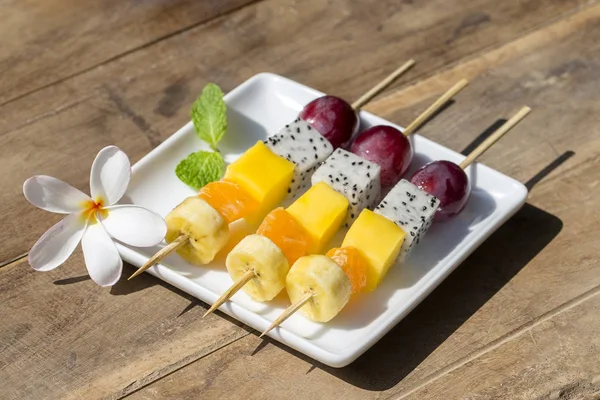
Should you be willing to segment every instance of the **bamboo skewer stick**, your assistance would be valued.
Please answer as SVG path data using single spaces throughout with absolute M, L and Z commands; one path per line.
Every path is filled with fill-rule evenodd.
M 406 128 L 403 133 L 407 136 L 411 135 L 413 133 L 436 112 L 454 96 L 468 85 L 468 81 L 466 79 L 462 79 L 462 80 L 458 82 L 444 94 L 422 113 L 410 124 Z
M 307 294 L 294 304 L 290 306 L 276 319 L 273 322 L 258 338 L 261 338 L 273 329 L 278 326 L 282 323 L 297 311 L 312 298 L 313 294 L 308 292 Z
M 386 88 L 391 84 L 399 77 L 409 70 L 416 62 L 412 59 L 401 66 L 364 94 L 351 105 L 352 108 L 356 110 L 360 109 L 374 97 Z
M 524 106 L 497 130 L 489 137 L 472 151 L 459 166 L 464 169 L 473 162 L 509 131 L 514 127 L 531 112 L 531 108 Z M 294 304 L 290 305 L 259 337 L 263 336 L 282 323 L 297 311 L 307 302 L 312 298 L 312 294 L 309 293 Z M 455 88 L 460 87 L 459 90 L 466 86 L 466 81 L 462 81 L 458 83 L 437 101 L 433 104 L 439 107 L 445 103 L 451 96 L 446 96 L 446 94 L 451 93 Z M 432 105 L 424 114 L 434 107 Z M 417 119 L 419 121 L 420 115 Z M 445 101 L 439 101 L 443 99 Z
M 223 293 L 215 302 L 206 312 L 203 316 L 203 318 L 205 317 L 214 311 L 229 299 L 247 283 L 256 276 L 254 270 L 249 270 Z
M 170 254 L 178 249 L 187 243 L 190 238 L 188 235 L 185 234 L 178 237 L 151 257 L 145 264 L 132 274 L 127 280 L 130 280 L 161 261 L 165 258 Z
M 472 163 L 488 149 L 516 125 L 531 112 L 531 108 L 524 106 L 512 117 L 490 136 L 485 140 L 466 157 L 459 165 L 463 169 L 467 168 Z
M 360 109 L 363 105 L 367 103 L 375 96 L 385 89 L 399 77 L 410 69 L 415 63 L 415 61 L 411 59 L 381 81 L 372 88 L 351 105 L 356 110 Z M 182 235 L 157 253 L 152 257 L 147 262 L 128 278 L 129 280 L 137 276 L 149 268 L 158 263 L 180 247 L 184 245 L 189 238 L 189 236 Z M 235 293 L 234 291 L 231 295 Z M 227 300 L 226 298 L 223 302 Z

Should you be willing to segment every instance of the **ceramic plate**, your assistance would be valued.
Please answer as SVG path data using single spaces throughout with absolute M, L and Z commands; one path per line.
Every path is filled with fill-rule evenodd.
M 472 195 L 465 210 L 457 217 L 447 222 L 433 225 L 422 242 L 405 263 L 393 266 L 382 284 L 374 292 L 354 297 L 341 313 L 327 324 L 314 323 L 297 313 L 268 335 L 273 338 L 333 368 L 346 366 L 367 350 L 412 310 L 494 231 L 524 204 L 527 193 L 526 188 L 519 182 L 481 164 L 473 164 L 467 171 L 473 186 Z M 228 131 L 220 146 L 228 162 L 232 161 L 258 140 L 264 139 L 294 119 L 305 104 L 323 93 L 277 75 L 263 73 L 253 77 L 224 96 L 228 107 Z M 190 153 L 205 147 L 195 134 L 192 124 L 188 123 L 134 166 L 131 183 L 127 195 L 131 202 L 150 208 L 164 216 L 185 198 L 196 193 L 177 179 L 174 170 L 179 161 Z M 202 267 L 190 265 L 174 254 L 148 271 L 152 274 L 211 305 L 232 283 L 225 269 L 222 254 L 212 264 Z M 270 303 L 256 303 L 240 291 L 232 300 L 221 307 L 221 311 L 262 332 L 290 303 L 284 293 Z M 430 160 L 444 159 L 459 162 L 465 157 L 416 134 L 411 138 L 415 151 L 412 171 Z M 124 260 L 139 267 L 160 247 L 141 249 L 119 245 L 119 250 Z M 362 129 L 379 124 L 398 126 L 363 110 L 361 117 Z M 248 228 L 242 223 L 237 223 L 232 229 L 242 236 Z M 332 245 L 337 245 L 345 232 L 340 232 Z

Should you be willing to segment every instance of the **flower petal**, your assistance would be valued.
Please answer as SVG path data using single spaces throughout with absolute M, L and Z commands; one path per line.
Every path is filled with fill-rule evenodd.
M 104 206 L 114 205 L 124 194 L 128 186 L 130 180 L 131 170 L 129 159 L 125 153 L 115 146 L 108 146 L 101 150 L 96 157 L 92 165 L 90 181 L 90 192 L 93 199 L 97 201 L 100 198 L 104 200 Z
M 73 252 L 81 240 L 86 227 L 86 223 L 79 215 L 73 214 L 68 216 L 47 230 L 42 236 L 34 245 L 30 251 L 28 257 L 28 262 L 35 270 L 42 271 L 48 271 L 57 267 L 66 261 Z
M 143 207 L 134 205 L 116 205 L 118 206 L 107 207 L 108 216 L 101 221 L 104 227 L 111 236 L 116 239 L 129 245 L 139 247 L 148 247 L 153 246 L 161 242 L 166 234 L 167 228 L 164 219 L 159 215 Z
M 101 286 L 113 286 L 119 279 L 122 272 L 122 261 L 115 245 L 106 231 L 100 223 L 91 223 L 87 228 L 82 240 L 82 245 L 86 267 L 92 280 Z
M 90 200 L 90 197 L 72 186 L 54 177 L 42 175 L 37 175 L 26 180 L 23 186 L 23 191 L 24 195 L 29 202 L 39 208 L 51 212 L 63 214 L 69 214 L 78 212 L 82 210 L 82 203 Z

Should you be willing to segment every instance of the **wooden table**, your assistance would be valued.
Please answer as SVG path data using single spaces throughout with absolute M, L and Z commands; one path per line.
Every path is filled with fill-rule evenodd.
M 3 21 L 0 25 L 0 208 L 0 399 L 178 398 L 183 399 L 369 399 L 373 398 L 442 399 L 600 399 L 600 211 L 600 1 L 594 0 L 432 0 L 428 1 L 272 0 L 152 1 L 6 0 L 0 4 Z M 129 283 L 124 278 L 112 288 L 99 288 L 88 279 L 79 250 L 64 266 L 45 274 L 31 270 L 25 257 L 30 246 L 59 217 L 33 208 L 22 198 L 21 183 L 32 174 L 54 175 L 87 192 L 89 165 L 98 150 L 109 143 L 120 146 L 135 162 L 186 122 L 191 102 L 210 80 L 229 90 L 257 72 L 271 71 L 352 100 L 409 57 L 419 64 L 366 109 L 402 124 L 460 78 L 471 79 L 469 88 L 457 96 L 454 103 L 420 130 L 423 135 L 459 151 L 468 150 L 481 134 L 526 103 L 535 111 L 480 161 L 527 184 L 531 191 L 528 202 L 414 311 L 362 357 L 346 368 L 332 370 L 274 342 L 257 338 L 257 333 L 220 313 L 201 319 L 206 305 L 146 274 Z M 134 270 L 126 265 L 124 277 Z

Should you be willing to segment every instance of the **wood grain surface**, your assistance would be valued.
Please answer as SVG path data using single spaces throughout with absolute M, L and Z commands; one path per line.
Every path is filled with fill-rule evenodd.
M 397 392 L 390 390 L 381 391 L 372 387 L 365 378 L 364 386 L 340 380 L 337 373 L 312 364 L 310 360 L 289 355 L 289 351 L 269 341 L 263 341 L 255 335 L 248 336 L 128 397 L 137 400 L 153 400 L 169 398 L 201 398 L 205 399 L 230 398 L 259 399 L 273 398 L 284 399 L 306 398 L 357 399 L 513 399 L 597 399 L 600 395 L 600 376 L 598 370 L 597 356 L 600 351 L 599 335 L 594 334 L 600 327 L 597 315 L 600 310 L 600 296 L 594 296 L 548 320 L 543 321 L 498 344 L 473 360 L 460 364 L 429 377 L 413 387 Z M 406 360 L 405 354 L 413 351 L 406 349 L 395 354 L 397 364 L 401 364 Z M 578 340 L 585 333 L 589 334 L 589 341 Z M 273 361 L 277 359 L 277 368 L 272 368 Z
M 0 365 L 2 381 L 1 398 L 37 399 L 42 398 L 70 399 L 101 398 L 127 392 L 208 354 L 218 348 L 248 334 L 236 321 L 216 316 L 201 318 L 205 304 L 145 274 L 132 282 L 125 278 L 134 271 L 133 267 L 126 267 L 121 281 L 111 288 L 102 288 L 92 283 L 87 275 L 82 256 L 78 253 L 59 269 L 46 273 L 39 273 L 32 270 L 25 261 L 3 268 L 0 281 L 0 335 L 2 339 Z
M 0 31 L 33 25 L 22 35 L 10 36 L 0 47 L 0 171 L 0 213 L 3 223 L 0 251 L 0 386 L 0 398 L 71 398 L 202 399 L 385 398 L 434 399 L 444 398 L 600 399 L 599 301 L 600 283 L 598 242 L 600 182 L 600 5 L 595 1 L 434 1 L 424 2 L 367 1 L 153 2 L 110 2 L 90 7 L 82 20 L 83 4 L 65 0 L 45 2 L 5 2 L 0 7 L 15 16 Z M 90 162 L 101 147 L 115 143 L 136 161 L 187 121 L 189 106 L 205 83 L 213 80 L 227 91 L 261 70 L 276 72 L 331 93 L 353 99 L 410 56 L 418 61 L 416 68 L 366 109 L 400 124 L 410 120 L 434 98 L 464 76 L 472 84 L 418 132 L 455 150 L 468 152 L 498 124 L 526 103 L 535 111 L 482 158 L 482 162 L 527 184 L 531 192 L 527 204 L 489 239 L 401 323 L 356 362 L 343 369 L 328 368 L 271 340 L 259 340 L 256 334 L 220 313 L 201 320 L 205 305 L 147 275 L 111 288 L 99 288 L 88 279 L 79 253 L 54 272 L 35 273 L 21 257 L 55 218 L 32 207 L 22 197 L 20 184 L 30 175 L 40 173 L 59 177 L 87 192 Z
M 207 1 L 179 0 L 158 0 L 154 1 L 116 0 L 84 2 L 77 0 L 53 0 L 33 1 L 5 0 L 0 5 L 0 14 L 4 16 L 0 29 L 0 34 L 3 38 L 0 50 L 0 104 L 4 104 L 88 70 L 104 65 L 114 60 L 206 22 L 220 15 L 224 15 L 250 3 L 252 0 L 211 0 Z

